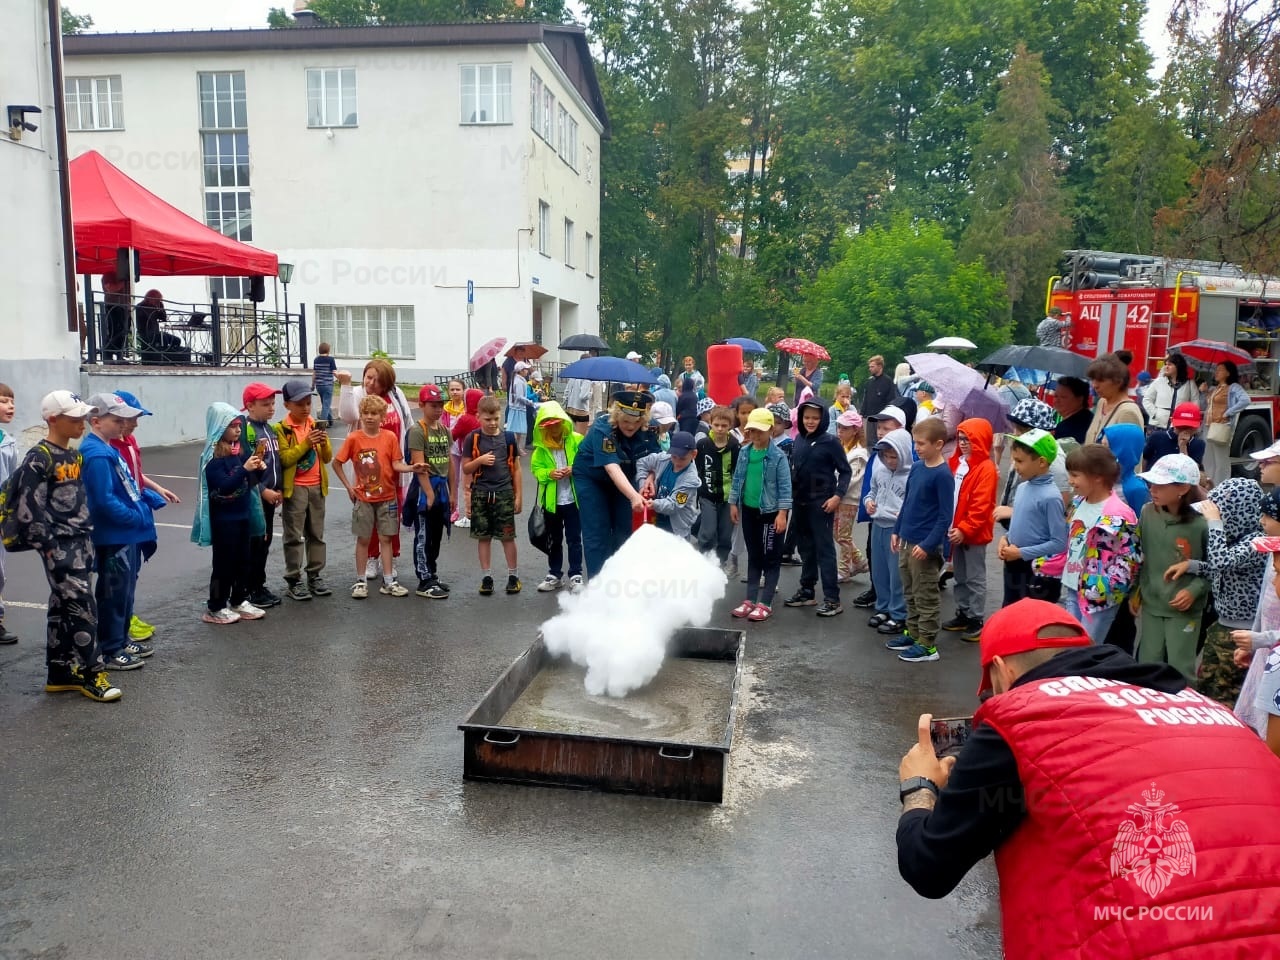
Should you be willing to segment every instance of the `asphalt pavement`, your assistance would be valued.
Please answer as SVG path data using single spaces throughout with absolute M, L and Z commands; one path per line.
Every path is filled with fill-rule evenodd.
M 454 588 L 450 600 L 349 596 L 354 549 L 345 494 L 335 483 L 327 504 L 328 577 L 336 595 L 274 608 L 264 620 L 219 627 L 201 623 L 210 555 L 189 542 L 198 446 L 146 450 L 144 468 L 184 500 L 157 513 L 160 548 L 140 579 L 137 612 L 159 629 L 145 669 L 114 675 L 125 696 L 115 705 L 43 692 L 43 618 L 48 586 L 31 554 L 8 556 L 7 624 L 23 641 L 0 649 L 3 835 L 0 841 L 0 958 L 211 958 L 243 960 L 357 958 L 583 958 L 993 958 L 999 956 L 999 916 L 991 861 L 982 862 L 945 901 L 923 901 L 898 877 L 895 846 L 897 767 L 922 711 L 948 716 L 973 713 L 978 675 L 976 646 L 944 635 L 939 663 L 901 664 L 850 602 L 867 581 L 845 585 L 845 614 L 828 620 L 779 606 L 773 621 L 748 628 L 746 682 L 725 804 L 714 806 L 576 791 L 463 782 L 459 722 L 557 609 L 554 596 L 535 593 L 542 555 L 521 544 L 522 595 L 480 597 L 474 544 L 457 528 L 442 552 L 441 574 Z M 728 627 L 743 587 L 734 583 L 713 624 Z M 282 588 L 279 540 L 268 567 L 273 589 Z M 799 568 L 788 567 L 780 589 L 794 590 Z M 398 564 L 404 584 L 414 586 L 407 553 Z

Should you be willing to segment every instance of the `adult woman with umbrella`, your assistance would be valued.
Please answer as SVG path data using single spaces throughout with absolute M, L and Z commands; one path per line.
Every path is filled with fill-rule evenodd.
M 1215 365 L 1214 386 L 1204 388 L 1207 406 L 1204 466 L 1205 473 L 1215 486 L 1230 476 L 1230 445 L 1235 419 L 1250 403 L 1249 395 L 1239 383 L 1239 375 L 1237 365 L 1228 359 Z
M 660 451 L 655 435 L 646 428 L 653 397 L 645 391 L 622 391 L 615 394 L 608 414 L 598 417 L 587 432 L 578 448 L 572 471 L 581 519 L 584 557 L 588 579 L 598 575 L 605 562 L 625 541 L 632 531 L 632 514 L 643 509 L 645 501 L 635 486 L 636 462 L 643 456 Z
M 1152 381 L 1143 398 L 1143 406 L 1149 418 L 1151 427 L 1157 429 L 1168 428 L 1172 411 L 1179 403 L 1190 402 L 1199 403 L 1196 384 L 1190 373 L 1186 359 L 1180 353 L 1171 353 L 1167 358 L 1160 374 Z
M 396 436 L 400 451 L 404 451 L 407 434 L 414 421 L 412 410 L 403 392 L 397 387 L 394 367 L 386 359 L 376 358 L 368 361 L 364 367 L 361 385 L 349 389 L 352 379 L 350 371 L 338 371 L 335 376 L 343 388 L 339 398 L 339 415 L 351 430 L 357 429 L 359 418 L 359 402 L 366 395 L 381 397 L 388 405 L 381 427 Z M 405 492 L 412 474 L 399 474 L 400 479 L 397 492 L 397 506 L 402 508 Z M 370 557 L 366 571 L 368 577 L 375 580 L 381 574 L 376 558 Z M 400 538 L 398 532 L 393 538 L 393 556 L 400 556 Z
M 794 401 L 793 406 L 799 406 L 801 393 L 806 389 L 810 390 L 813 397 L 818 400 L 823 379 L 823 373 L 819 365 L 821 360 L 817 355 L 809 354 L 801 354 L 801 367 L 793 367 L 792 371 L 794 387 Z

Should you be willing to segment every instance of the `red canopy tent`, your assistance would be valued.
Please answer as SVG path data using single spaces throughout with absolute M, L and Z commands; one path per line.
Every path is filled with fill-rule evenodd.
M 203 224 L 154 195 L 111 164 L 100 153 L 90 150 L 70 162 L 71 201 L 77 273 L 98 275 L 115 273 L 119 248 L 134 249 L 143 276 L 278 276 L 278 256 L 225 236 Z

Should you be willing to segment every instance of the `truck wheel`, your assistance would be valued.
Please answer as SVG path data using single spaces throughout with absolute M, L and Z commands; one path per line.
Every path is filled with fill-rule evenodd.
M 1237 426 L 1232 445 L 1232 458 L 1245 461 L 1233 465 L 1232 475 L 1257 480 L 1260 472 L 1258 464 L 1249 455 L 1271 445 L 1273 441 L 1271 426 L 1264 417 L 1255 414 L 1242 417 Z

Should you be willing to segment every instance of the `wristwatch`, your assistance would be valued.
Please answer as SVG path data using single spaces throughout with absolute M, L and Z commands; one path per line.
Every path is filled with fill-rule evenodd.
M 915 776 L 900 782 L 900 801 L 904 803 L 908 796 L 920 790 L 925 789 L 931 791 L 936 799 L 940 794 L 938 786 L 932 781 L 925 777 Z

